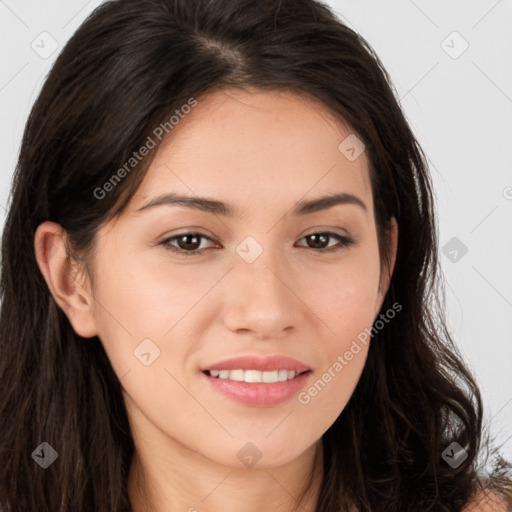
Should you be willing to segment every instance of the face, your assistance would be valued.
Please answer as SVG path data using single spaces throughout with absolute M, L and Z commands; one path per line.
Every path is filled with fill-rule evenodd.
M 93 260 L 94 284 L 82 313 L 68 315 L 76 331 L 86 336 L 98 335 L 122 384 L 130 420 L 135 429 L 163 444 L 192 452 L 217 463 L 239 468 L 260 457 L 257 467 L 274 467 L 287 463 L 314 445 L 346 406 L 364 366 L 371 339 L 362 340 L 378 314 L 388 284 L 386 271 L 381 272 L 367 157 L 338 149 L 352 131 L 333 118 L 323 104 L 290 92 L 266 92 L 228 89 L 199 98 L 196 106 L 171 131 L 125 213 L 100 231 Z M 209 208 L 159 200 L 164 194 L 210 199 Z M 355 196 L 342 203 L 306 208 L 304 204 L 335 193 Z

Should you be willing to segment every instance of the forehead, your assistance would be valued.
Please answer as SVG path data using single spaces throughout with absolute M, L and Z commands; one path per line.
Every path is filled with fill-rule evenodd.
M 268 91 L 227 88 L 198 97 L 196 106 L 180 117 L 162 143 L 143 182 L 132 200 L 132 209 L 137 209 L 157 194 L 176 192 L 199 196 L 206 195 L 235 205 L 239 211 L 250 205 L 288 205 L 305 197 L 314 197 L 328 193 L 343 192 L 360 196 L 371 211 L 372 201 L 367 159 L 364 152 L 354 160 L 350 160 L 340 149 L 340 144 L 353 135 L 349 126 L 336 116 L 321 102 L 305 94 L 283 90 Z

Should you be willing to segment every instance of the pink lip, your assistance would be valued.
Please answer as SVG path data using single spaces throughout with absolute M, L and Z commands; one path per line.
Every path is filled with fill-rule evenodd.
M 202 377 L 206 379 L 215 390 L 236 401 L 245 405 L 254 406 L 265 407 L 277 405 L 287 400 L 296 395 L 310 377 L 311 372 L 307 371 L 290 380 L 273 383 L 250 383 L 216 378 L 203 373 Z
M 309 366 L 295 359 L 282 355 L 277 355 L 273 356 L 241 356 L 219 361 L 201 369 L 202 371 L 211 370 L 232 370 L 239 369 L 246 370 L 253 369 L 263 371 L 271 371 L 285 369 L 299 373 L 310 370 Z
M 286 401 L 298 393 L 300 389 L 304 387 L 312 372 L 310 367 L 295 359 L 281 355 L 263 357 L 259 356 L 245 356 L 232 358 L 216 362 L 202 369 L 202 376 L 215 390 L 236 401 L 245 405 L 264 407 L 277 405 Z M 269 371 L 284 369 L 301 374 L 290 380 L 273 383 L 250 383 L 217 378 L 206 374 L 207 370 L 236 370 L 234 369 Z

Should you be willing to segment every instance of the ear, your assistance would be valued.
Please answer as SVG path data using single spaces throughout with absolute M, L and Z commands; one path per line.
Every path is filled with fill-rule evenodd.
M 67 316 L 75 332 L 79 335 L 86 338 L 93 337 L 98 333 L 93 312 L 93 298 L 89 291 L 90 285 L 87 276 L 83 285 L 79 282 L 78 275 L 80 274 L 78 265 L 69 257 L 66 247 L 67 236 L 61 225 L 47 221 L 38 226 L 34 239 L 34 246 L 36 261 L 54 299 Z
M 376 315 L 381 307 L 389 287 L 392 275 L 394 270 L 396 259 L 398 244 L 398 225 L 395 217 L 390 218 L 390 224 L 388 237 L 389 251 L 389 266 L 385 267 L 381 272 L 377 302 L 378 306 L 376 310 Z

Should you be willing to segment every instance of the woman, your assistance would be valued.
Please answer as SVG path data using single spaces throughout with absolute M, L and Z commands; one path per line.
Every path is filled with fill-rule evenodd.
M 477 471 L 482 442 L 482 405 L 479 390 L 451 341 L 438 295 L 437 237 L 431 183 L 424 157 L 396 101 L 387 74 L 366 41 L 342 24 L 323 4 L 312 1 L 113 0 L 97 8 L 68 42 L 48 77 L 27 122 L 2 242 L 0 404 L 2 438 L 0 503 L 6 510 L 41 511 L 295 510 L 316 511 L 439 511 L 506 510 L 508 462 L 485 478 Z

